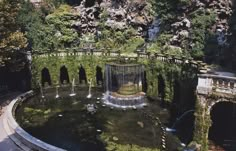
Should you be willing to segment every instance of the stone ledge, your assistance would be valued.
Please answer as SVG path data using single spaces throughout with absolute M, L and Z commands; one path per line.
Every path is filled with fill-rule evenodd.
M 33 91 L 29 91 L 19 96 L 10 103 L 7 108 L 6 114 L 5 129 L 10 138 L 20 147 L 25 151 L 35 150 L 38 151 L 67 151 L 63 149 L 62 149 L 52 145 L 46 143 L 32 136 L 22 129 L 17 123 L 14 118 L 15 110 L 17 106 L 17 105 L 25 100 L 29 97 L 33 95 Z

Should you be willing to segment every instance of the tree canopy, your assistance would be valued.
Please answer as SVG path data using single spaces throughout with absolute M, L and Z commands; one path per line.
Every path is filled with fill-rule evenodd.
M 21 6 L 20 0 L 3 0 L 1 1 L 0 2 L 0 66 L 11 65 L 19 65 L 23 63 L 22 60 L 22 55 L 25 51 L 28 44 L 27 39 L 24 34 L 24 33 L 21 32 L 21 27 L 17 24 L 16 19 Z

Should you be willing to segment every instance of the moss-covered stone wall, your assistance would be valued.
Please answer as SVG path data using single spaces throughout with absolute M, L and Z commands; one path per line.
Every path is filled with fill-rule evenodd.
M 205 97 L 203 96 L 198 96 L 196 103 L 195 112 L 195 121 L 194 136 L 193 141 L 192 143 L 196 142 L 196 143 L 201 145 L 200 150 L 203 151 L 207 151 L 208 149 L 208 137 L 209 129 L 211 125 L 211 123 L 210 114 L 207 112 L 208 108 L 207 101 Z
M 75 78 L 75 82 L 78 83 L 79 72 L 79 68 L 81 64 L 82 65 L 86 71 L 86 75 L 88 80 L 92 80 L 93 86 L 95 83 L 96 79 L 96 66 L 104 67 L 106 60 L 107 62 L 106 58 L 98 57 L 91 55 L 71 56 L 52 56 L 48 55 L 47 57 L 34 57 L 32 64 L 32 88 L 36 88 L 39 82 L 41 82 L 41 72 L 44 67 L 46 67 L 49 71 L 51 77 L 52 83 L 52 85 L 55 85 L 59 83 L 60 68 L 64 65 L 67 68 L 69 76 L 70 82 L 74 78 Z
M 187 87 L 192 87 L 192 89 L 190 89 L 191 93 L 194 93 L 196 87 L 197 77 L 197 69 L 193 68 L 187 64 L 183 64 L 181 65 L 169 62 L 164 62 L 160 61 L 143 59 L 139 59 L 138 63 L 139 62 L 145 65 L 146 76 L 147 82 L 147 95 L 153 97 L 163 97 L 164 100 L 170 102 L 174 100 L 175 90 L 175 82 L 178 81 L 180 82 L 182 86 Z M 183 89 L 180 86 L 179 89 Z M 165 94 L 160 94 L 160 93 L 164 93 Z M 164 83 L 162 84 L 159 83 Z
M 32 64 L 32 78 L 33 88 L 37 88 L 37 86 L 42 79 L 41 74 L 42 69 L 45 67 L 48 69 L 51 77 L 52 85 L 60 84 L 59 83 L 60 68 L 65 65 L 68 71 L 70 82 L 74 78 L 77 85 L 79 78 L 79 68 L 81 64 L 85 69 L 87 78 L 89 81 L 92 80 L 92 85 L 95 86 L 96 84 L 96 66 L 100 66 L 104 72 L 105 63 L 110 62 L 119 61 L 120 57 L 116 58 L 107 56 L 85 55 L 76 56 L 74 55 L 69 55 L 59 56 L 55 54 L 54 55 L 40 56 L 34 56 Z M 147 95 L 154 98 L 163 97 L 163 100 L 170 102 L 174 99 L 175 91 L 174 86 L 175 88 L 175 81 L 177 80 L 183 83 L 187 80 L 189 84 L 195 87 L 194 83 L 190 83 L 196 79 L 197 70 L 187 64 L 177 64 L 169 62 L 165 62 L 160 60 L 145 58 L 140 58 L 131 62 L 134 63 L 134 62 L 141 63 L 145 65 L 146 76 L 147 88 Z M 187 84 L 181 84 L 184 85 L 189 85 Z

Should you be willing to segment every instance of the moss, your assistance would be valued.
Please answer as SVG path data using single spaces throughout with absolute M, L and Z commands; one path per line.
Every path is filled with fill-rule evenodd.
M 44 67 L 48 68 L 52 80 L 52 84 L 55 85 L 59 83 L 59 79 L 60 69 L 64 64 L 68 70 L 70 80 L 71 82 L 73 78 L 75 78 L 75 82 L 78 83 L 78 79 L 79 67 L 81 64 L 85 69 L 87 77 L 88 80 L 92 80 L 93 85 L 95 85 L 96 77 L 96 66 L 101 66 L 102 68 L 105 64 L 106 59 L 99 57 L 93 56 L 84 55 L 80 56 L 67 56 L 61 57 L 57 56 L 37 57 L 34 58 L 32 64 L 33 62 L 33 67 L 32 71 L 33 77 L 32 81 L 33 85 L 33 88 L 37 88 L 38 82 L 42 81 L 41 80 L 41 71 Z
M 52 56 L 48 55 L 47 57 L 35 57 L 33 60 L 33 87 L 36 88 L 40 80 L 41 82 L 41 71 L 44 67 L 48 68 L 50 73 L 53 85 L 59 84 L 59 79 L 60 69 L 63 64 L 67 67 L 70 80 L 71 82 L 74 77 L 77 85 L 78 83 L 78 78 L 79 66 L 81 65 L 84 67 L 88 81 L 92 81 L 92 85 L 95 86 L 96 84 L 96 66 L 104 67 L 106 62 L 114 61 L 113 57 L 104 57 L 92 55 L 70 56 L 67 55 L 63 57 L 60 57 L 55 54 Z M 187 66 L 183 64 L 181 65 L 172 64 L 171 62 L 165 62 L 156 60 L 141 58 L 136 61 L 145 65 L 146 73 L 147 84 L 148 88 L 147 91 L 147 95 L 151 97 L 156 98 L 163 94 L 159 92 L 164 93 L 164 100 L 171 102 L 174 96 L 174 82 L 176 79 L 180 81 L 184 81 L 188 80 L 189 85 L 194 85 L 191 81 L 195 81 L 196 71 L 191 69 L 191 66 Z M 158 78 L 160 75 L 163 77 L 164 87 L 158 87 L 159 83 Z M 119 61 L 119 58 L 114 59 Z
M 195 123 L 194 136 L 193 141 L 201 145 L 201 151 L 207 151 L 208 149 L 208 137 L 209 129 L 211 125 L 211 122 L 210 115 L 207 114 L 208 106 L 202 106 L 200 103 L 200 101 L 197 101 L 195 109 Z
M 120 144 L 116 143 L 116 141 L 105 133 L 102 133 L 100 136 L 101 140 L 106 144 L 106 150 L 109 151 L 131 151 L 129 150 L 136 151 L 160 151 L 160 149 L 154 148 L 143 147 L 133 144 Z

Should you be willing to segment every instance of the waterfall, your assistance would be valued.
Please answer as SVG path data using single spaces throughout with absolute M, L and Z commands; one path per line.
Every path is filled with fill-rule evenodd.
M 151 26 L 149 27 L 148 32 L 148 40 L 151 41 L 155 40 L 157 37 L 160 30 L 161 19 L 160 21 L 160 19 L 156 17 L 153 22 Z

